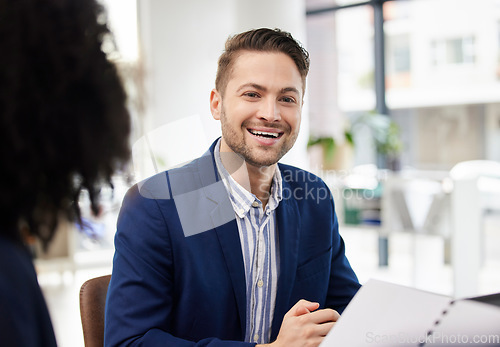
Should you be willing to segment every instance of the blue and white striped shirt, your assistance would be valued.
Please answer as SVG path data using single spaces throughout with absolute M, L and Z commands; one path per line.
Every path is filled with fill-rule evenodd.
M 241 244 L 245 270 L 246 284 L 246 327 L 245 342 L 269 343 L 274 312 L 277 288 L 277 283 L 279 276 L 279 252 L 275 211 L 282 198 L 282 182 L 280 170 L 277 166 L 273 178 L 269 200 L 264 211 L 262 202 L 254 195 L 234 180 L 223 165 L 220 156 L 220 139 L 215 148 L 215 159 L 218 171 L 228 192 L 229 197 L 235 211 Z

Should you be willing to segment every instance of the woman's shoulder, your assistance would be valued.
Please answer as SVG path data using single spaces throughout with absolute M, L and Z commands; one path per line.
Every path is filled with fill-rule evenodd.
M 0 336 L 2 336 L 2 342 L 11 341 L 16 345 L 37 346 L 57 346 L 48 310 L 42 293 L 37 281 L 37 277 L 30 253 L 26 247 L 12 240 L 0 236 L 0 313 Z

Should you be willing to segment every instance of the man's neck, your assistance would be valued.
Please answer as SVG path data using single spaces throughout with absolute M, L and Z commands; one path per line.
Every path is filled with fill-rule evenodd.
M 234 152 L 223 152 L 221 148 L 221 161 L 227 171 L 235 181 L 247 190 L 255 195 L 262 203 L 264 208 L 266 206 L 270 196 L 271 187 L 277 164 L 274 164 L 270 166 L 254 166 L 246 162 Z
M 267 204 L 270 196 L 272 182 L 276 169 L 276 164 L 270 166 L 260 167 L 256 167 L 249 164 L 245 162 L 245 166 L 247 170 L 250 183 L 251 191 L 262 203 L 264 208 Z

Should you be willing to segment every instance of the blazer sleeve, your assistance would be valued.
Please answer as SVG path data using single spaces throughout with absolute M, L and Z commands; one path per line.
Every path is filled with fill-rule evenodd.
M 337 216 L 335 211 L 335 207 L 333 197 L 330 197 L 329 202 L 331 204 L 332 218 L 331 224 L 332 240 L 332 261 L 329 285 L 328 290 L 326 306 L 331 308 L 335 308 L 341 314 L 345 308 L 361 286 L 345 254 L 345 246 L 344 241 L 340 235 Z
M 233 341 L 225 341 L 215 338 L 208 338 L 196 342 L 181 339 L 172 334 L 172 313 L 174 309 L 174 269 L 172 249 L 166 217 L 160 209 L 158 200 L 142 196 L 136 185 L 130 189 L 125 198 L 118 219 L 112 275 L 108 291 L 105 313 L 105 346 L 196 346 L 209 346 L 213 347 L 224 346 L 252 346 L 256 344 Z M 190 312 L 186 312 L 182 314 L 185 320 L 190 320 Z

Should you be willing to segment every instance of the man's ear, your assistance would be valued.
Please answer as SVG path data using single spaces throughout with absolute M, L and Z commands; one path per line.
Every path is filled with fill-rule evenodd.
M 211 92 L 210 97 L 210 107 L 213 118 L 220 121 L 220 117 L 222 108 L 222 99 L 220 93 L 215 89 L 214 88 Z

